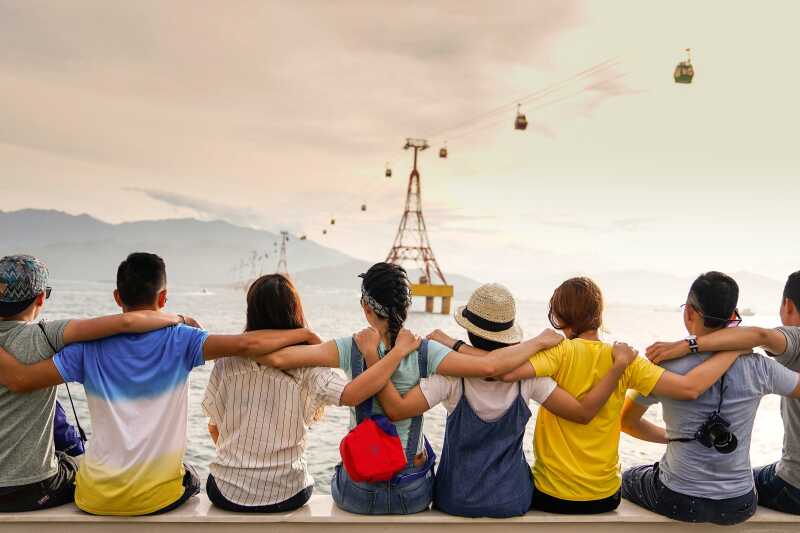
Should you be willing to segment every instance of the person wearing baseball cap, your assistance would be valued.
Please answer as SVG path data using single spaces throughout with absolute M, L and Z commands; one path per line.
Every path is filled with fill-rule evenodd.
M 442 456 L 435 481 L 433 506 L 446 513 L 460 516 L 503 518 L 525 514 L 530 508 L 534 490 L 529 467 L 522 448 L 526 424 L 532 414 L 528 403 L 532 399 L 558 415 L 575 422 L 584 424 L 591 420 L 611 394 L 631 359 L 629 352 L 620 352 L 615 365 L 595 387 L 579 401 L 556 385 L 552 378 L 532 378 L 513 383 L 478 377 L 460 378 L 435 375 L 421 379 L 418 385 L 402 397 L 391 383 L 378 395 L 382 405 L 390 419 L 399 420 L 420 415 L 441 402 L 448 413 Z M 428 336 L 457 352 L 484 357 L 487 352 L 520 343 L 524 336 L 517 321 L 515 300 L 506 288 L 498 284 L 486 284 L 475 290 L 466 306 L 458 308 L 455 314 L 455 321 L 467 331 L 471 345 L 455 340 L 438 330 Z M 544 346 L 557 344 L 564 338 L 550 329 L 540 335 Z
M 0 512 L 17 512 L 48 508 L 73 501 L 77 465 L 70 455 L 83 450 L 82 443 L 67 424 L 63 411 L 56 401 L 56 387 L 52 386 L 26 394 L 17 394 L 0 384 Z M 27 255 L 13 255 L 0 258 L 0 346 L 23 363 L 29 364 L 52 358 L 56 351 L 71 343 L 96 339 L 117 334 L 152 330 L 179 323 L 179 316 L 153 313 L 108 316 L 94 319 L 37 321 L 52 291 L 47 267 L 40 259 Z M 67 450 L 53 440 L 63 438 L 71 449 Z

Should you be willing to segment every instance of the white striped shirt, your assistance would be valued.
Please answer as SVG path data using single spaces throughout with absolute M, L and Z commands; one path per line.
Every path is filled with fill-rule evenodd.
M 203 406 L 204 412 L 218 428 L 217 455 L 209 468 L 221 493 L 230 501 L 245 506 L 262 506 L 283 502 L 314 483 L 308 471 L 304 455 L 307 431 L 318 408 L 327 405 L 339 405 L 342 393 L 348 382 L 339 371 L 328 368 L 312 368 L 283 371 L 259 365 L 248 359 L 233 357 L 216 360 L 206 391 Z

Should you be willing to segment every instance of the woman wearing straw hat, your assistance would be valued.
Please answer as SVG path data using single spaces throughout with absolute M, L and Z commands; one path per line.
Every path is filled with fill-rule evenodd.
M 598 385 L 580 402 L 557 386 L 551 378 L 536 378 L 510 383 L 482 378 L 456 378 L 436 375 L 423 379 L 402 398 L 391 382 L 378 396 L 387 415 L 396 421 L 419 415 L 442 402 L 448 415 L 441 461 L 435 481 L 434 506 L 447 513 L 462 516 L 500 518 L 521 515 L 529 510 L 533 493 L 530 471 L 522 446 L 526 423 L 532 415 L 527 403 L 533 399 L 560 416 L 584 424 L 591 420 L 616 387 L 618 380 L 632 359 L 632 350 L 615 350 L 615 364 Z M 485 284 L 473 293 L 467 305 L 458 309 L 455 316 L 456 322 L 467 330 L 472 346 L 456 341 L 438 331 L 430 336 L 459 352 L 480 355 L 492 350 L 518 343 L 522 340 L 522 331 L 516 321 L 514 299 L 506 288 L 497 284 Z M 370 365 L 377 362 L 377 353 L 367 345 L 365 354 Z

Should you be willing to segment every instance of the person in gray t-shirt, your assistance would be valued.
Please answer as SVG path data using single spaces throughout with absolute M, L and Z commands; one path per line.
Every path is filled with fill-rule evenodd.
M 793 371 L 800 371 L 800 270 L 789 276 L 784 288 L 779 314 L 783 327 L 770 329 L 755 327 L 729 328 L 696 337 L 697 348 L 701 350 L 735 350 L 762 347 L 780 364 Z M 781 411 L 784 428 L 783 452 L 781 461 L 755 469 L 754 474 L 759 504 L 787 513 L 800 514 L 800 399 L 782 398 Z M 656 342 L 647 349 L 647 356 L 656 363 L 682 357 L 691 351 L 686 339 L 674 342 Z
M 623 409 L 622 427 L 624 431 L 638 438 L 667 444 L 667 450 L 660 463 L 635 467 L 623 473 L 622 493 L 624 497 L 651 510 L 675 519 L 692 522 L 709 522 L 726 525 L 741 522 L 752 516 L 757 506 L 757 499 L 749 456 L 750 438 L 757 409 L 762 397 L 771 393 L 795 397 L 800 396 L 800 376 L 771 359 L 756 353 L 739 358 L 716 385 L 692 401 L 677 401 L 652 395 L 646 398 L 635 396 L 628 399 Z M 740 322 L 735 308 L 738 300 L 738 287 L 732 278 L 717 272 L 710 272 L 700 276 L 692 285 L 684 311 L 684 322 L 691 335 L 704 335 Z M 686 357 L 666 362 L 664 366 L 673 372 L 684 374 L 713 355 L 696 352 Z M 666 428 L 661 428 L 642 418 L 648 406 L 661 402 Z
M 53 432 L 53 421 L 56 408 L 56 386 L 24 394 L 18 394 L 0 385 L 0 501 L 0 512 L 17 512 L 51 507 L 72 501 L 76 464 L 69 456 L 55 451 Z M 67 344 L 92 340 L 122 333 L 146 332 L 176 324 L 184 319 L 178 315 L 169 315 L 152 312 L 138 312 L 85 320 L 64 320 L 36 323 L 51 292 L 48 282 L 48 272 L 44 263 L 30 256 L 8 256 L 0 259 L 0 346 L 20 361 L 29 364 L 50 358 Z

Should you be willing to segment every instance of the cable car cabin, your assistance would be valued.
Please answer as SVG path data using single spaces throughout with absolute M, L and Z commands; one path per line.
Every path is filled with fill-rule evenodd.
M 323 229 L 322 233 L 324 234 L 322 235 L 327 235 L 327 229 Z
M 517 115 L 514 124 L 515 130 L 527 130 L 528 122 L 525 114 L 521 113 L 518 108 Z
M 442 158 L 447 158 L 448 156 L 448 151 L 446 147 L 442 147 L 439 151 L 439 157 Z
M 300 235 L 300 240 L 303 241 L 307 240 L 307 236 L 306 235 L 302 235 L 301 237 Z
M 683 61 L 678 64 L 675 68 L 674 73 L 674 80 L 676 83 L 691 84 L 694 74 L 694 70 L 692 64 L 688 61 Z
M 392 172 L 391 168 L 386 168 L 385 173 L 385 177 L 387 178 L 391 178 L 392 176 Z
M 330 225 L 335 225 L 336 223 L 336 222 L 335 218 L 332 218 L 330 222 Z
M 367 208 L 366 204 L 362 204 L 361 207 L 361 211 L 363 212 L 367 211 Z

